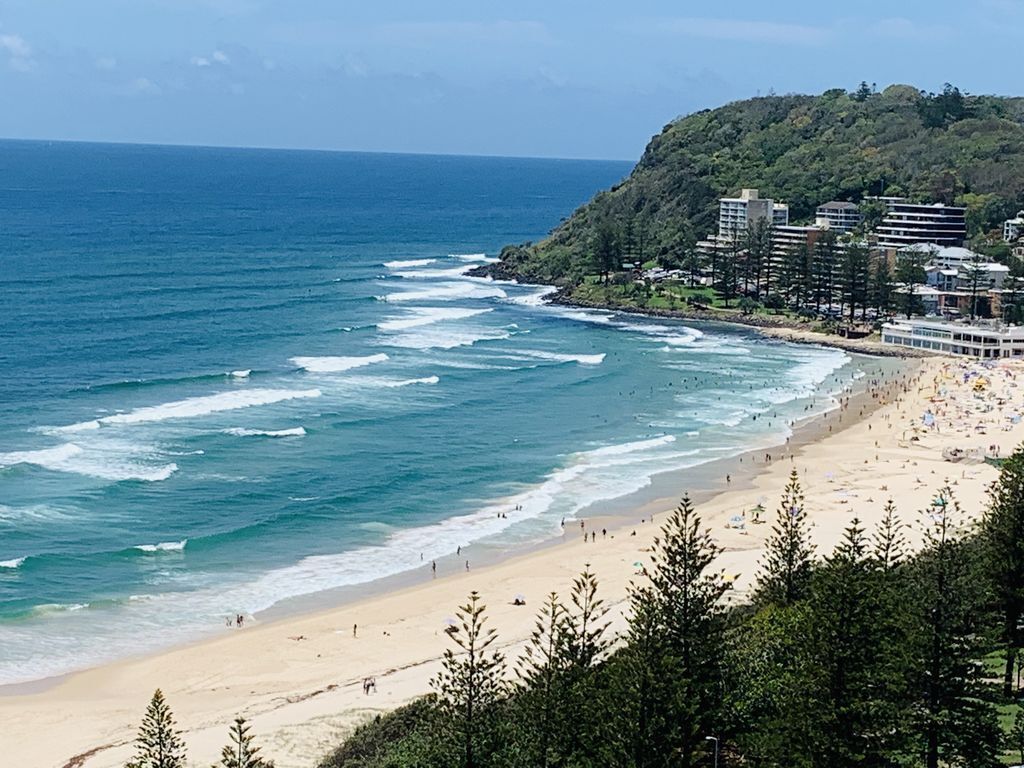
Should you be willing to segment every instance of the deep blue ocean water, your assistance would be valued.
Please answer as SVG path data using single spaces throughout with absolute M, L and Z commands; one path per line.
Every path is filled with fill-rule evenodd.
M 702 327 L 542 306 L 543 289 L 467 278 L 461 272 L 494 256 L 503 244 L 538 238 L 592 194 L 627 175 L 625 163 L 0 142 L 0 683 L 33 679 L 217 631 L 228 615 L 259 612 L 283 600 L 430 566 L 434 558 L 452 568 L 457 546 L 466 554 L 544 540 L 589 504 L 638 491 L 656 475 L 784 440 L 789 422 L 858 376 L 858 364 L 841 352 L 771 342 L 741 329 Z

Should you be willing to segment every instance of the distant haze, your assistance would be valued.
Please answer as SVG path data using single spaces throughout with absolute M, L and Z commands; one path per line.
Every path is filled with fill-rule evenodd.
M 651 134 L 679 114 L 767 92 L 820 92 L 828 88 L 906 82 L 934 92 L 949 80 L 968 92 L 1011 94 L 1019 87 L 1017 53 L 1024 31 L 1023 0 L 862 2 L 837 5 L 796 0 L 772 5 L 642 0 L 616 4 L 521 0 L 515 3 L 385 1 L 372 3 L 249 0 L 7 0 L 0 5 L 0 127 L 1 137 L 419 152 L 636 159 Z

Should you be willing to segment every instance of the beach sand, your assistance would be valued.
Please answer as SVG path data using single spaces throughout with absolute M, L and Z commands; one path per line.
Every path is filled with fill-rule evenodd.
M 587 531 L 598 529 L 597 541 L 584 543 L 578 523 L 567 523 L 563 542 L 466 571 L 461 560 L 439 566 L 436 579 L 427 572 L 421 582 L 325 611 L 222 630 L 224 636 L 149 657 L 119 662 L 71 675 L 48 685 L 8 690 L 0 698 L 0 754 L 6 765 L 103 768 L 122 765 L 131 756 L 136 727 L 154 688 L 162 688 L 184 734 L 192 765 L 210 765 L 219 755 L 230 722 L 238 713 L 250 719 L 257 740 L 279 768 L 312 766 L 359 722 L 426 693 L 447 643 L 445 624 L 472 589 L 481 593 L 507 653 L 514 658 L 532 627 L 535 608 L 551 590 L 566 594 L 572 580 L 588 563 L 599 578 L 601 596 L 610 604 L 613 630 L 623 628 L 628 585 L 637 575 L 636 562 L 647 562 L 652 539 L 659 527 L 650 503 L 600 535 L 605 519 L 587 520 Z M 870 529 L 880 518 L 887 499 L 894 500 L 912 542 L 920 542 L 921 514 L 939 488 L 949 483 L 967 514 L 978 515 L 984 508 L 986 488 L 998 471 L 986 463 L 944 461 L 943 449 L 1000 449 L 1004 457 L 1024 440 L 1024 426 L 1010 418 L 1024 408 L 1024 364 L 1001 364 L 989 370 L 976 363 L 930 358 L 908 368 L 906 389 L 890 385 L 886 404 L 870 409 L 871 396 L 850 400 L 844 410 L 818 426 L 815 439 L 745 457 L 743 474 L 734 474 L 728 488 L 697 507 L 724 551 L 719 564 L 735 582 L 734 599 L 742 599 L 753 581 L 780 495 L 792 468 L 799 471 L 819 553 L 827 553 L 856 515 Z M 760 502 L 766 509 L 765 524 L 753 524 L 749 511 Z M 983 374 L 989 384 L 976 392 L 977 374 L 964 383 L 964 373 Z M 365 695 L 361 683 L 368 677 L 376 678 L 376 692 Z M 747 512 L 744 528 L 727 527 L 730 520 Z M 930 409 L 935 416 L 934 428 L 923 427 L 922 416 Z M 517 593 L 527 598 L 526 607 L 511 604 Z

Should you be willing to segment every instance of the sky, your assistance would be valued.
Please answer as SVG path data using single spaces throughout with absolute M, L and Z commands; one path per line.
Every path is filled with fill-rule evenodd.
M 1019 50 L 1024 39 L 1024 0 L 860 0 L 838 4 L 798 0 L 711 2 L 707 0 L 514 0 L 0 0 L 0 137 L 16 138 L 636 160 L 651 136 L 677 116 L 743 98 L 770 93 L 818 93 L 833 87 L 855 88 L 858 83 L 908 83 L 932 92 L 948 81 L 971 93 L 1021 94 Z

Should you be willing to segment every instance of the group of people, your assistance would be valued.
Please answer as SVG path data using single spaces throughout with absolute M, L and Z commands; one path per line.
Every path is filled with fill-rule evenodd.
M 240 628 L 243 626 L 245 618 L 243 614 L 237 614 L 233 617 L 229 616 L 225 619 L 227 627 L 236 627 Z
M 368 677 L 364 679 L 362 685 L 364 695 L 369 695 L 370 691 L 376 693 L 376 681 L 375 677 Z

